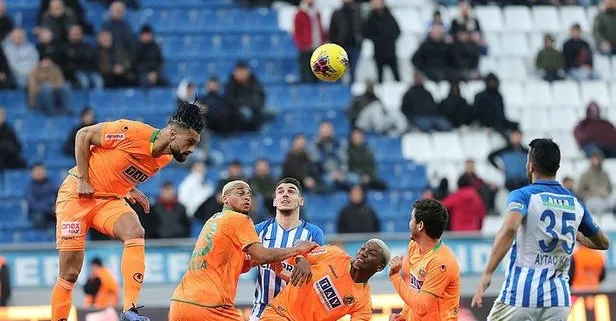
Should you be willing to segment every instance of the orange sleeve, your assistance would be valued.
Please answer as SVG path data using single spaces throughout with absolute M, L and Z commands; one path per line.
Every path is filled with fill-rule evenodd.
M 154 137 L 152 137 L 157 131 L 150 126 L 134 121 L 121 119 L 115 121 L 103 123 L 101 134 L 101 147 L 112 149 L 132 150 L 149 148 L 150 144 Z
M 236 220 L 235 229 L 235 234 L 232 238 L 235 245 L 243 250 L 245 250 L 248 246 L 257 243 L 261 243 L 255 229 L 252 219 L 245 215 L 239 214 Z
M 360 302 L 357 303 L 355 309 L 350 313 L 351 317 L 351 321 L 370 321 L 372 318 L 372 307 L 371 298 L 369 294 L 362 298 Z
M 450 281 L 453 273 L 453 267 L 446 258 L 435 258 L 426 268 L 427 274 L 422 287 L 419 292 L 409 287 L 398 273 L 390 277 L 391 280 L 397 292 L 408 307 L 420 315 L 426 314 L 438 300 Z

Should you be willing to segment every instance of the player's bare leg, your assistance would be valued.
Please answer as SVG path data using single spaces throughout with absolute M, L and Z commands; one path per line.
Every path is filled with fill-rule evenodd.
M 84 256 L 84 251 L 59 251 L 59 275 L 52 292 L 51 304 L 52 306 L 52 321 L 66 321 L 69 315 L 72 303 L 72 291 L 77 280 L 83 264 Z
M 114 236 L 118 238 L 124 242 L 124 246 L 121 264 L 121 272 L 123 280 L 123 312 L 121 316 L 121 321 L 149 321 L 149 318 L 139 315 L 136 307 L 143 280 L 145 268 L 145 248 L 144 231 L 135 212 L 129 212 L 122 215 L 115 223 L 113 229 Z

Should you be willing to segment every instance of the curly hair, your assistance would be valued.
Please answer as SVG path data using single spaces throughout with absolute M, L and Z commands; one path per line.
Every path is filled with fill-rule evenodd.
M 196 103 L 182 102 L 174 114 L 169 120 L 169 124 L 176 124 L 188 128 L 192 129 L 199 133 L 202 131 L 205 125 L 205 116 L 204 109 L 197 105 Z
M 444 205 L 439 201 L 432 199 L 422 199 L 414 202 L 413 207 L 415 211 L 415 220 L 416 224 L 420 222 L 424 223 L 426 233 L 430 238 L 436 239 L 441 237 L 447 225 L 449 217 L 448 212 Z

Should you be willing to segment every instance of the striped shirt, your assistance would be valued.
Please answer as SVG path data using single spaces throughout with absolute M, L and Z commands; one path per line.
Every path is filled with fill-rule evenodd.
M 543 180 L 511 192 L 507 201 L 507 213 L 518 212 L 523 218 L 512 247 L 509 264 L 506 270 L 506 280 L 496 301 L 512 306 L 523 307 L 571 307 L 568 270 L 578 230 L 587 237 L 595 235 L 599 232 L 599 228 L 585 206 L 570 192 L 555 181 Z
M 317 226 L 304 221 L 298 226 L 290 230 L 286 230 L 278 224 L 275 218 L 256 224 L 256 231 L 264 247 L 269 248 L 285 248 L 292 247 L 295 240 L 305 240 L 312 241 L 320 245 L 324 245 L 324 235 L 322 230 Z M 258 320 L 263 311 L 278 293 L 280 293 L 286 284 L 286 282 L 277 276 L 269 267 L 269 265 L 263 265 L 258 267 L 258 274 L 251 320 Z

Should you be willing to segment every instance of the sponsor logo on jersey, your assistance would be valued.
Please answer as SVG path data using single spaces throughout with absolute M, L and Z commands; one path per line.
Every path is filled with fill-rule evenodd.
M 560 195 L 541 194 L 542 204 L 547 207 L 552 208 L 567 210 L 575 210 L 575 205 L 574 198 L 570 196 Z
M 422 288 L 424 281 L 420 281 L 418 278 L 417 279 L 413 273 L 411 273 L 410 278 L 410 286 L 414 289 L 418 291 Z
M 64 237 L 72 237 L 76 236 L 80 234 L 80 222 L 72 221 L 70 222 L 62 222 L 61 225 L 61 236 Z
M 334 268 L 330 263 L 328 266 L 330 270 L 330 271 L 337 280 L 338 276 Z
M 326 276 L 314 283 L 314 288 L 319 295 L 321 300 L 327 311 L 331 311 L 341 306 L 342 304 L 342 299 L 338 293 L 330 277 Z
M 422 278 L 424 278 L 426 274 L 426 271 L 424 267 L 421 267 L 419 270 L 419 276 Z
M 137 184 L 142 183 L 149 179 L 150 177 L 142 171 L 133 165 L 128 166 L 123 172 L 123 174 L 129 178 L 132 181 Z
M 104 135 L 104 140 L 109 141 L 115 140 L 120 141 L 125 139 L 125 134 L 123 133 L 109 133 Z
M 319 248 L 317 249 L 316 249 L 308 253 L 308 255 L 317 255 L 322 254 L 327 252 L 327 249 L 325 248 Z
M 508 212 L 517 210 L 521 210 L 524 209 L 524 204 L 516 202 L 511 202 L 508 206 L 506 211 Z

